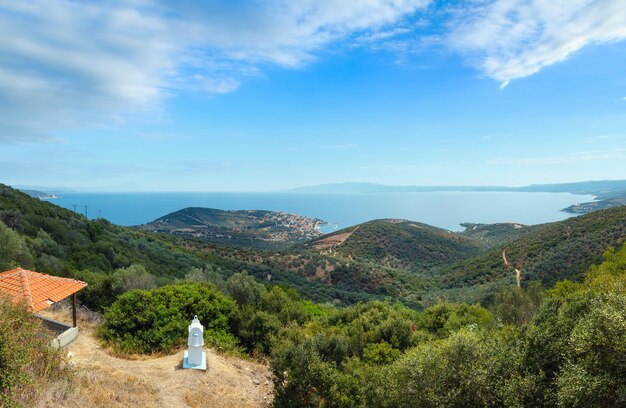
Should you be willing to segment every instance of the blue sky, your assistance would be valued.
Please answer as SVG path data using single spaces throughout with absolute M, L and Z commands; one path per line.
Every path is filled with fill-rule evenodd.
M 0 183 L 111 191 L 264 191 L 335 182 L 356 181 L 401 185 L 512 185 L 626 178 L 626 9 L 621 0 L 485 0 L 465 1 L 393 0 L 336 0 L 190 1 L 124 0 L 101 3 L 56 0 L 17 2 L 0 0 Z

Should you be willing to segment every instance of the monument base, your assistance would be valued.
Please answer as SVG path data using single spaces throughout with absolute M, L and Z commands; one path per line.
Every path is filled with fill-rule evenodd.
M 206 352 L 203 351 L 202 354 L 201 364 L 199 365 L 190 365 L 188 362 L 188 350 L 184 351 L 183 362 L 183 368 L 188 369 L 193 369 L 206 371 Z

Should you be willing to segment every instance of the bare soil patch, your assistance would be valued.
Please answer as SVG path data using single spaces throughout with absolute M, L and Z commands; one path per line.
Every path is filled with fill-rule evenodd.
M 333 235 L 311 242 L 309 245 L 317 249 L 325 249 L 340 245 L 348 239 L 353 233 L 357 231 L 359 227 L 357 226 L 354 230 L 347 232 Z

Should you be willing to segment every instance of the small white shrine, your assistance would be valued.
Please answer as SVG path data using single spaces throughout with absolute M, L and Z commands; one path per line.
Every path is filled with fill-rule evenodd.
M 188 328 L 189 333 L 188 338 L 188 350 L 184 351 L 183 362 L 183 368 L 186 368 L 202 370 L 206 370 L 206 354 L 203 349 L 204 341 L 203 333 L 204 329 L 197 316 L 197 314 L 192 321 Z

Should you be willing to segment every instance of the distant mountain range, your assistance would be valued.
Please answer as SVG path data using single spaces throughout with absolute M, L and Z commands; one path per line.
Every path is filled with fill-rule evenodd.
M 592 211 L 626 205 L 626 180 L 601 180 L 555 184 L 539 184 L 517 187 L 499 186 L 393 186 L 380 184 L 351 182 L 326 184 L 298 188 L 287 191 L 297 193 L 315 193 L 328 194 L 335 193 L 339 194 L 346 193 L 395 193 L 418 192 L 535 192 L 558 193 L 568 193 L 582 195 L 594 195 L 597 201 L 576 204 L 566 208 L 562 211 L 580 214 L 588 213 Z
M 487 191 L 516 192 L 565 192 L 575 194 L 589 194 L 604 197 L 618 193 L 619 194 L 626 192 L 626 180 L 604 180 L 600 181 L 589 181 L 569 183 L 553 184 L 538 184 L 518 187 L 502 186 L 419 186 L 415 185 L 401 186 L 395 186 L 372 183 L 361 183 L 357 182 L 335 183 L 303 187 L 287 190 L 292 192 L 313 193 L 377 193 L 400 192 L 425 192 L 448 191 L 487 192 Z

